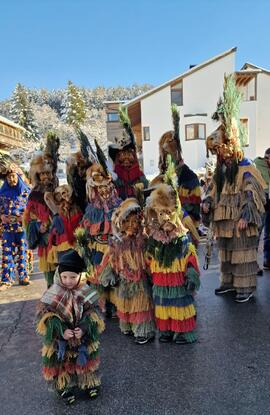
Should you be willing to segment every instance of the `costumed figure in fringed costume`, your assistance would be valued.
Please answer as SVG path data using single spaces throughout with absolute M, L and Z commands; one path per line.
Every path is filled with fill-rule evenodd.
M 34 157 L 31 162 L 30 167 L 30 179 L 33 186 L 28 201 L 24 215 L 23 221 L 26 232 L 29 248 L 32 249 L 38 248 L 39 266 L 40 272 L 44 272 L 48 287 L 52 285 L 55 266 L 47 262 L 48 248 L 48 241 L 49 231 L 52 220 L 53 214 L 48 207 L 44 199 L 44 195 L 46 191 L 52 192 L 58 185 L 58 180 L 56 176 L 58 156 L 58 152 L 60 144 L 59 138 L 53 133 L 49 132 L 47 136 L 47 141 L 45 150 Z
M 43 362 L 43 375 L 46 381 L 50 382 L 65 401 L 70 404 L 75 401 L 74 387 L 87 391 L 89 398 L 97 397 L 100 382 L 98 371 L 100 362 L 99 355 L 99 335 L 104 329 L 104 323 L 100 315 L 98 304 L 98 293 L 86 284 L 82 274 L 85 264 L 76 251 L 70 250 L 61 257 L 59 266 L 56 272 L 54 283 L 43 295 L 38 305 L 37 324 L 37 331 L 43 338 L 42 358 Z
M 159 142 L 159 154 L 160 152 L 159 165 L 160 173 L 164 174 L 166 170 L 166 165 L 167 155 L 171 155 L 171 156 L 176 168 L 176 172 L 178 180 L 178 190 L 181 203 L 183 208 L 192 219 L 197 229 L 200 223 L 200 212 L 201 194 L 199 181 L 197 176 L 184 162 L 182 155 L 182 149 L 180 141 L 179 128 L 179 119 L 180 121 L 178 110 L 176 105 L 172 105 L 172 116 L 174 128 L 174 131 L 169 131 L 163 134 Z
M 28 265 L 29 259 L 25 232 L 22 225 L 23 214 L 25 209 L 30 191 L 30 187 L 27 180 L 22 171 L 13 161 L 8 155 L 1 154 L 0 161 L 0 176 L 4 181 L 0 191 L 0 209 L 2 228 L 2 262 L 1 285 L 5 287 L 11 286 L 15 281 L 15 273 L 17 268 L 18 277 L 20 285 L 29 285 L 29 274 L 30 268 Z
M 213 231 L 217 239 L 221 265 L 221 286 L 214 292 L 219 295 L 232 291 L 236 293 L 235 301 L 243 303 L 251 298 L 256 287 L 256 276 L 258 268 L 257 259 L 258 230 L 261 225 L 261 217 L 264 210 L 265 197 L 264 192 L 264 182 L 260 173 L 250 161 L 244 157 L 241 147 L 245 140 L 245 132 L 241 126 L 239 118 L 239 111 L 241 100 L 241 94 L 236 85 L 234 75 L 225 76 L 223 98 L 218 103 L 217 111 L 212 118 L 220 121 L 220 126 L 206 139 L 207 150 L 217 155 L 217 167 L 201 208 L 204 214 L 203 220 L 206 226 L 213 222 Z
M 77 136 L 80 143 L 80 151 L 72 154 L 68 158 L 66 162 L 67 181 L 73 190 L 73 196 L 74 202 L 81 210 L 84 214 L 87 204 L 86 187 L 86 171 L 92 164 L 89 158 L 88 150 L 87 149 L 89 145 L 89 141 L 86 135 L 79 129 L 77 132 Z
M 111 224 L 111 220 L 113 212 L 119 205 L 121 201 L 118 196 L 116 189 L 112 181 L 112 177 L 108 169 L 107 161 L 102 151 L 97 142 L 95 142 L 96 146 L 96 153 L 89 144 L 88 150 L 92 165 L 88 169 L 86 173 L 87 180 L 86 189 L 88 200 L 87 207 L 81 222 L 81 226 L 75 232 L 78 244 L 78 249 L 80 254 L 85 261 L 87 266 L 87 275 L 88 283 L 94 285 L 98 290 L 101 296 L 100 303 L 103 310 L 105 311 L 105 302 L 109 303 L 111 291 L 110 287 L 111 281 L 111 268 L 109 262 L 109 241 L 112 233 Z M 107 310 L 109 315 L 111 311 Z
M 65 184 L 60 186 L 59 186 L 52 192 L 45 192 L 44 199 L 51 212 L 54 214 L 51 226 L 49 231 L 48 246 L 48 254 L 47 259 L 49 263 L 58 264 L 61 256 L 70 249 L 74 248 L 76 244 L 75 231 L 79 225 L 83 215 L 79 207 L 75 203 L 73 199 L 73 193 L 72 189 L 69 185 Z
M 114 181 L 119 195 L 122 200 L 124 200 L 129 197 L 133 197 L 136 193 L 136 186 L 142 189 L 147 188 L 148 182 L 144 174 L 140 168 L 137 156 L 136 147 L 136 142 L 134 134 L 131 127 L 131 124 L 126 107 L 119 107 L 119 113 L 120 121 L 123 128 L 123 137 L 115 137 L 115 143 L 109 146 L 109 155 L 114 164 L 114 171 L 118 177 Z
M 115 288 L 114 303 L 117 309 L 121 332 L 127 335 L 134 335 L 136 344 L 144 344 L 153 339 L 155 333 L 154 310 L 149 282 L 146 272 L 145 256 L 146 240 L 146 235 L 144 234 L 142 209 L 135 198 L 128 198 L 113 212 L 112 220 L 113 238 L 110 245 L 111 265 L 118 279 L 118 283 Z
M 173 163 L 168 155 L 168 164 L 164 183 L 157 186 L 146 200 L 145 216 L 148 237 L 146 253 L 153 285 L 153 299 L 155 306 L 155 315 L 157 328 L 159 329 L 161 342 L 167 342 L 174 341 L 178 344 L 195 343 L 196 337 L 194 330 L 196 326 L 196 312 L 194 304 L 194 293 L 200 287 L 198 260 L 195 247 L 190 241 L 187 230 L 181 222 L 181 205 L 177 189 L 177 179 Z
M 195 225 L 193 220 L 191 217 L 181 205 L 181 210 L 180 217 L 181 221 L 184 226 L 190 233 L 192 240 L 196 247 L 197 247 L 198 244 L 200 240 L 200 236 Z M 143 193 L 146 198 L 153 190 L 157 188 L 160 184 L 165 183 L 166 177 L 166 175 L 162 175 L 160 174 L 152 180 L 150 181 L 148 189 L 145 189 Z

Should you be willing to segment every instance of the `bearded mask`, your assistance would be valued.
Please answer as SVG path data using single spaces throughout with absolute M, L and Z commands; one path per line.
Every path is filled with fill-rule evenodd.
M 160 155 L 159 162 L 159 166 L 161 173 L 164 173 L 166 169 L 166 165 L 167 155 L 171 155 L 171 156 L 173 160 L 177 165 L 182 159 L 181 150 L 180 151 L 179 143 L 175 140 L 173 131 L 169 131 L 165 133 L 164 133 L 161 138 L 159 142 L 159 149 Z
M 128 148 L 126 149 L 120 150 L 117 156 L 117 161 L 120 165 L 121 167 L 126 168 L 131 168 L 137 159 L 135 150 L 132 148 Z
M 87 179 L 86 185 L 86 189 L 89 201 L 93 201 L 97 193 L 102 200 L 108 200 L 110 197 L 114 188 L 112 181 L 111 175 L 106 174 L 102 166 L 96 163 L 87 169 L 86 175 Z

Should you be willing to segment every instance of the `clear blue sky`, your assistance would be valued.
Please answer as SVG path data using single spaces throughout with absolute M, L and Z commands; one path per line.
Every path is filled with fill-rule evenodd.
M 270 1 L 264 0 L 106 0 L 2 0 L 0 10 L 1 14 L 0 35 L 0 99 L 8 98 L 18 81 L 29 87 L 60 88 L 65 87 L 69 79 L 78 85 L 86 87 L 128 85 L 135 83 L 149 83 L 157 85 L 184 71 L 191 64 L 199 63 L 220 53 L 234 46 L 238 47 L 236 66 L 238 68 L 247 61 L 270 69 Z

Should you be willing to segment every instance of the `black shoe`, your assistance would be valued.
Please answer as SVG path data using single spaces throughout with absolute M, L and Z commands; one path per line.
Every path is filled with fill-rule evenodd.
M 133 336 L 133 334 L 132 330 L 125 330 L 127 331 L 122 331 L 122 335 L 123 334 L 126 336 Z
M 250 294 L 237 294 L 235 300 L 236 302 L 240 303 L 244 303 L 249 301 L 254 296 L 253 293 L 248 293 Z
M 268 262 L 267 262 L 263 264 L 263 269 L 266 270 L 270 270 L 270 263 Z
M 24 286 L 26 286 L 30 285 L 30 282 L 28 278 L 24 278 L 26 279 L 19 280 L 19 285 Z
M 235 290 L 235 288 L 227 286 L 228 287 L 224 286 L 222 286 L 216 289 L 215 290 L 215 295 L 220 295 L 225 294 L 229 292 L 234 292 Z
M 164 343 L 168 343 L 172 341 L 173 339 L 173 334 L 161 334 L 159 338 L 159 342 Z
M 59 393 L 60 396 L 67 405 L 70 405 L 74 403 L 75 401 L 75 395 L 70 391 L 65 390 Z
M 141 345 L 146 344 L 146 343 L 154 340 L 154 336 L 149 336 L 151 337 L 136 337 L 134 341 L 136 344 L 140 344 Z
M 263 276 L 263 269 L 261 269 L 259 268 L 257 272 L 257 276 Z
M 90 388 L 88 391 L 88 397 L 92 400 L 96 399 L 97 398 L 99 393 L 99 389 L 96 387 L 92 387 L 94 388 Z

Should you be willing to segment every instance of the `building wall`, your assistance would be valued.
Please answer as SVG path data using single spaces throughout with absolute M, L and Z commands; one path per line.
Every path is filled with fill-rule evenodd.
M 256 151 L 254 156 L 263 156 L 266 149 L 270 147 L 270 75 L 263 73 L 259 73 L 257 81 L 257 103 L 258 107 L 257 114 L 257 128 Z
M 257 130 L 257 101 L 244 101 L 241 103 L 240 112 L 240 118 L 247 118 L 248 120 L 248 146 L 247 146 L 243 148 L 245 156 L 245 157 L 249 158 L 253 160 L 256 156 L 256 148 L 257 142 L 256 144 Z
M 212 115 L 216 108 L 217 101 L 222 94 L 223 88 L 224 73 L 228 74 L 234 71 L 234 63 L 235 52 L 189 75 L 183 79 L 183 106 L 179 107 L 180 113 L 180 135 L 184 160 L 191 168 L 196 169 L 202 167 L 206 160 L 205 140 L 197 140 L 185 141 L 185 125 L 189 124 L 200 123 L 206 124 L 206 136 L 210 134 L 218 125 L 211 119 Z M 160 138 L 163 133 L 173 128 L 171 116 L 171 100 L 170 85 L 160 90 L 141 101 L 141 109 L 142 131 L 145 126 L 150 126 L 150 142 L 143 142 L 144 170 L 146 174 L 155 174 L 158 170 L 158 153 L 159 155 L 158 143 Z M 207 116 L 186 116 L 185 115 L 206 113 Z

